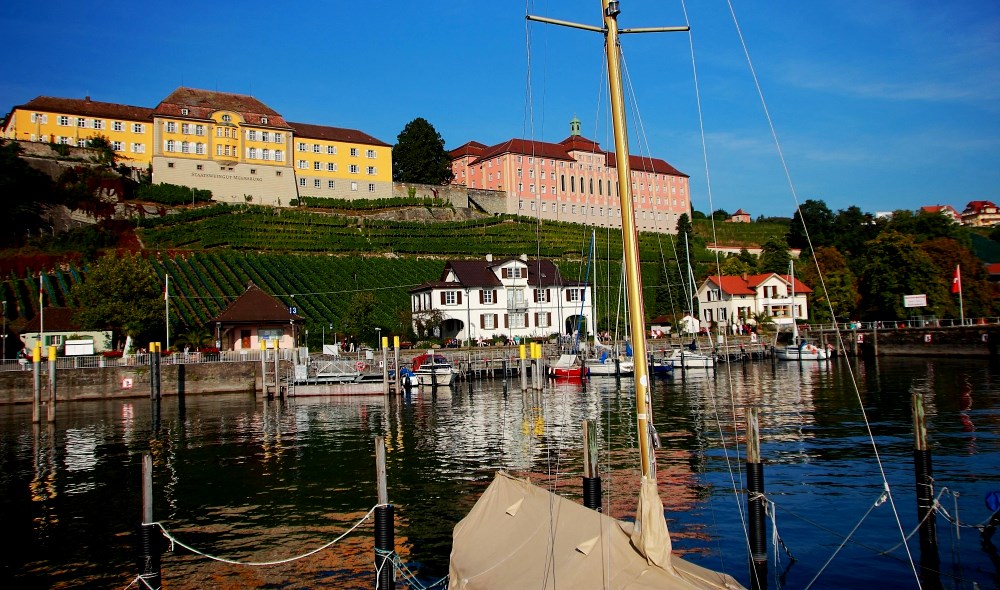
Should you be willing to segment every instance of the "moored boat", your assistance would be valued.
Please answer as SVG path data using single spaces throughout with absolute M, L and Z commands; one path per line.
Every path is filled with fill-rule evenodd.
M 419 380 L 419 385 L 442 386 L 449 386 L 452 382 L 455 372 L 452 364 L 445 356 L 430 351 L 414 358 L 411 367 L 412 372 Z
M 574 379 L 579 380 L 583 379 L 589 375 L 588 367 L 580 363 L 579 356 L 572 354 L 563 354 L 554 363 L 549 366 L 548 376 L 559 379 Z

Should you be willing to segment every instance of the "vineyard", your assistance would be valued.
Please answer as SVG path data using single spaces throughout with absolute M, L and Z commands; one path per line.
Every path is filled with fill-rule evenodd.
M 445 258 L 412 257 L 311 256 L 290 254 L 266 254 L 221 250 L 213 252 L 192 252 L 170 256 L 150 256 L 155 273 L 165 282 L 168 274 L 172 321 L 175 328 L 205 326 L 240 295 L 251 282 L 291 307 L 304 317 L 312 339 L 318 342 L 324 330 L 341 331 L 356 293 L 372 292 L 379 304 L 373 322 L 391 333 L 405 333 L 405 312 L 410 309 L 409 289 L 422 283 L 439 279 Z M 8 321 L 33 318 L 38 312 L 39 292 L 39 272 L 29 269 L 21 276 L 10 275 L 0 285 L 0 294 L 8 303 Z M 67 263 L 41 273 L 46 306 L 76 307 L 71 286 L 83 280 L 87 269 Z M 596 269 L 598 285 L 595 295 L 600 326 L 612 330 L 615 324 L 605 316 L 615 314 L 619 297 L 620 263 L 602 264 Z M 660 270 L 658 263 L 645 263 L 644 274 L 648 301 L 652 304 L 658 291 Z M 566 280 L 584 280 L 585 265 L 579 260 L 563 260 L 558 263 Z M 595 268 L 590 273 L 592 283 Z

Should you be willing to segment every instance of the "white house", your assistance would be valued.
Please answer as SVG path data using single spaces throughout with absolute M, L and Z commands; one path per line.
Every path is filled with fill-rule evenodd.
M 788 275 L 766 273 L 754 275 L 732 276 L 709 276 L 700 286 L 697 293 L 701 320 L 708 323 L 716 322 L 716 326 L 747 323 L 756 314 L 769 316 L 777 326 L 791 326 L 794 320 L 808 320 L 807 295 L 813 291 L 800 281 Z
M 425 323 L 436 323 L 435 314 L 440 312 L 440 337 L 475 341 L 501 337 L 522 339 L 548 336 L 556 333 L 571 334 L 578 330 L 583 334 L 593 331 L 592 289 L 586 283 L 564 280 L 556 264 L 544 259 L 529 259 L 524 254 L 519 258 L 496 260 L 488 254 L 484 260 L 452 260 L 446 262 L 439 281 L 424 284 L 410 290 L 415 332 L 420 334 Z

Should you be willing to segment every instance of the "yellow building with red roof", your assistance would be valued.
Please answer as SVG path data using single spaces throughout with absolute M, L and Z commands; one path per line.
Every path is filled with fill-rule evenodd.
M 287 122 L 282 115 L 256 98 L 248 95 L 179 87 L 153 108 L 94 101 L 89 98 L 75 99 L 41 96 L 13 108 L 5 119 L 0 135 L 6 139 L 86 147 L 89 138 L 106 137 L 122 163 L 141 169 L 151 166 L 153 183 L 168 183 L 210 190 L 215 200 L 282 206 L 304 196 L 340 198 L 389 198 L 392 194 L 391 146 L 361 131 L 312 124 Z

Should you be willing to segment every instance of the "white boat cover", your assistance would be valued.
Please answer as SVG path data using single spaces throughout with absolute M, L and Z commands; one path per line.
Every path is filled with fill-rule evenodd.
M 526 588 L 539 589 L 743 589 L 732 577 L 697 566 L 671 554 L 671 544 L 655 482 L 643 481 L 636 524 L 621 522 L 502 472 L 498 472 L 494 480 L 469 513 L 454 529 L 449 576 L 449 590 Z

